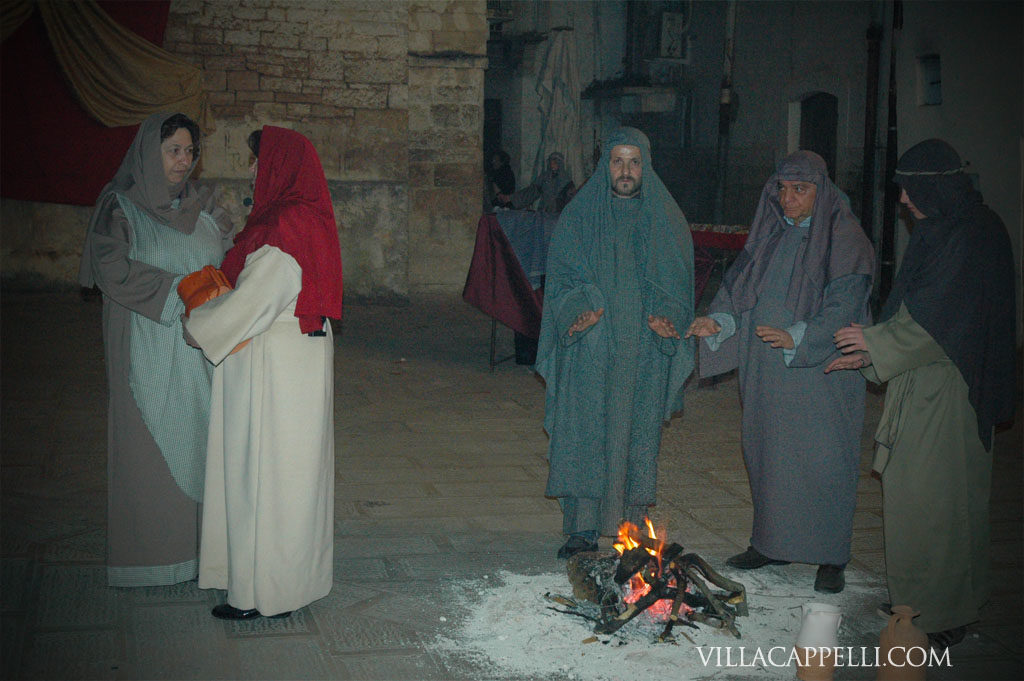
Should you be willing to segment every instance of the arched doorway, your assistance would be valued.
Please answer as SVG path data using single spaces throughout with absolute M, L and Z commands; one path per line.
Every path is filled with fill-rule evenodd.
M 834 181 L 836 172 L 837 135 L 838 113 L 838 98 L 826 92 L 818 92 L 803 97 L 799 103 L 799 148 L 813 151 L 821 156 L 827 164 L 830 178 Z

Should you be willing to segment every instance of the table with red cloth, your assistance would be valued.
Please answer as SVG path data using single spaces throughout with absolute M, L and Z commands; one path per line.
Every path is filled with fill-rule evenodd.
M 690 225 L 694 249 L 695 268 L 694 285 L 694 303 L 695 307 L 699 304 L 707 285 L 716 266 L 720 266 L 723 272 L 736 253 L 743 249 L 749 232 L 745 225 L 719 225 L 699 223 L 694 223 Z
M 534 289 L 495 214 L 483 214 L 478 222 L 475 246 L 463 294 L 464 300 L 492 318 L 490 365 L 494 367 L 495 323 L 499 322 L 525 336 L 532 338 L 539 337 L 543 299 L 542 288 Z M 694 297 L 695 305 L 699 303 L 715 267 L 720 266 L 724 269 L 728 261 L 744 246 L 747 236 L 746 226 L 691 224 L 695 258 Z
M 490 357 L 491 368 L 501 360 L 494 360 L 496 322 L 500 322 L 517 332 L 530 338 L 539 338 L 543 298 L 542 289 L 534 289 L 522 267 L 510 241 L 501 227 L 495 214 L 483 214 L 478 222 L 475 246 L 463 294 L 464 300 L 492 318 Z

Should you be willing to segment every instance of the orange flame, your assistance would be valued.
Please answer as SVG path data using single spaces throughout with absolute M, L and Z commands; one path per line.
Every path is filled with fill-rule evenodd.
M 624 522 L 619 526 L 617 541 L 612 545 L 620 556 L 626 551 L 634 549 L 642 545 L 632 537 L 640 535 L 640 530 L 634 523 Z M 649 593 L 652 587 L 643 578 L 639 572 L 631 577 L 630 581 L 625 590 L 624 601 L 628 603 L 633 603 Z M 649 553 L 657 558 L 657 571 L 659 575 L 662 569 L 661 554 L 664 544 L 664 540 L 659 540 L 651 522 L 649 518 L 645 517 L 645 522 L 649 538 L 657 540 L 656 549 L 646 548 Z M 667 616 L 672 602 L 668 599 L 663 599 L 651 607 L 652 614 Z

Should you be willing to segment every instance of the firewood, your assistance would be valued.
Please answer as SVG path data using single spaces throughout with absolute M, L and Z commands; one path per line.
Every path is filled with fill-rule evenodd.
M 573 594 L 577 599 L 586 600 L 599 605 L 607 605 L 609 600 L 614 596 L 614 603 L 619 599 L 616 590 L 609 587 L 613 582 L 617 561 L 616 557 L 600 552 L 580 552 L 570 557 L 567 562 L 567 574 L 573 589 Z

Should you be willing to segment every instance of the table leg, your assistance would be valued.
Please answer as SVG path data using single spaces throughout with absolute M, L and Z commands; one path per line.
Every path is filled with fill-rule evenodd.
M 496 364 L 495 360 L 496 344 L 496 331 L 497 321 L 492 317 L 490 334 L 489 355 L 489 367 L 492 372 Z
M 496 358 L 496 343 L 497 341 L 496 334 L 498 323 L 496 319 L 492 318 L 491 325 L 489 349 L 489 357 L 488 362 L 491 372 L 499 364 L 515 357 L 515 355 L 513 354 L 500 359 Z

